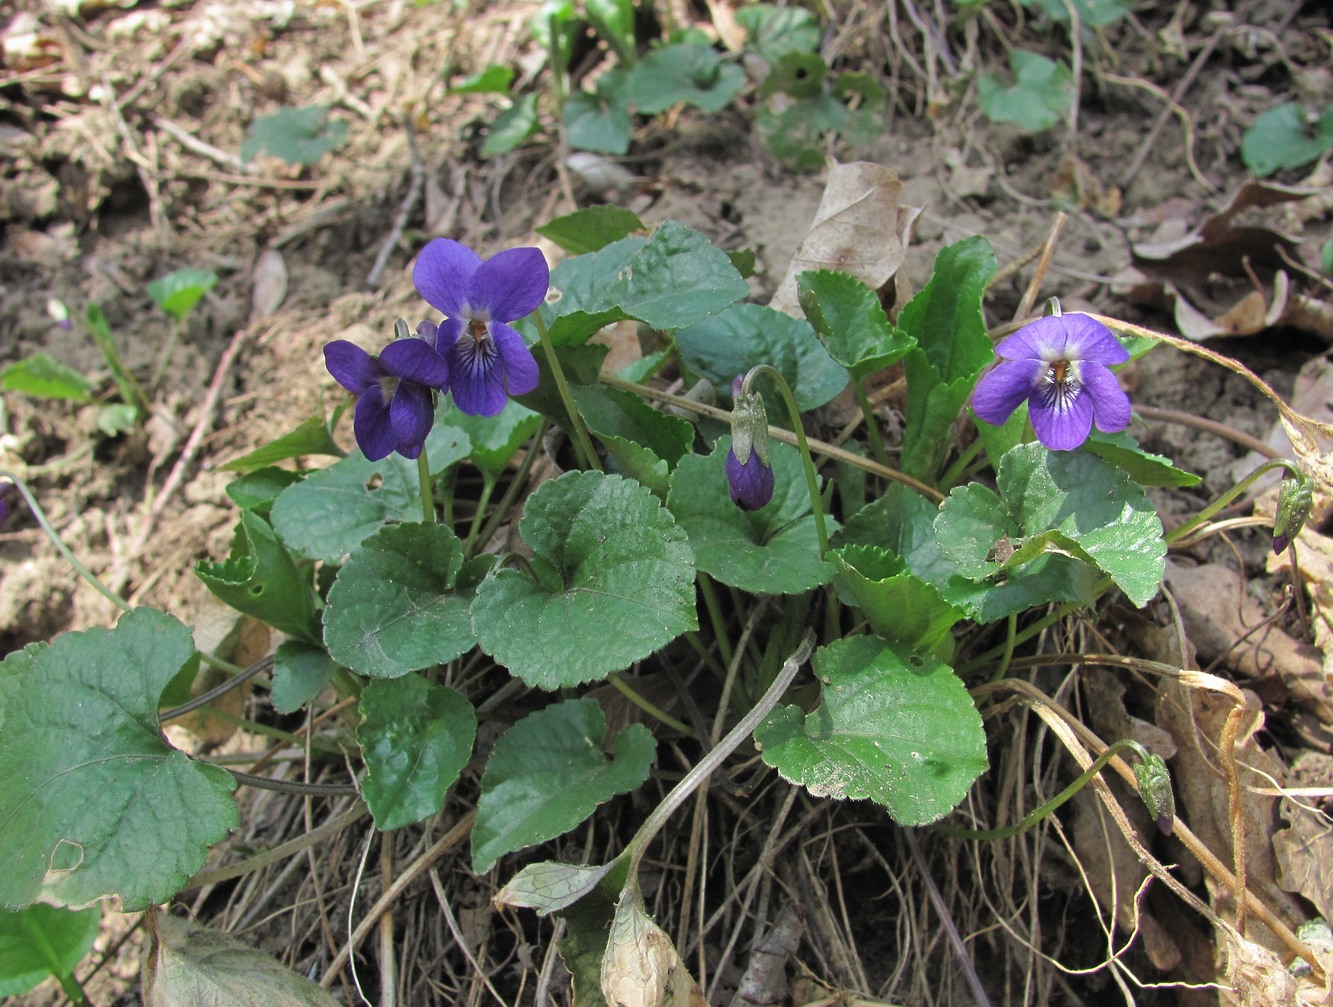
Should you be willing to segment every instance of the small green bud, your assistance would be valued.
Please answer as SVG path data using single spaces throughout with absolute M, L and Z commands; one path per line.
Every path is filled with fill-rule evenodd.
M 394 336 L 395 340 L 410 338 L 412 333 L 406 320 L 400 317 L 395 320 L 394 327 Z
M 1302 471 L 1283 480 L 1280 487 L 1276 515 L 1273 525 L 1273 554 L 1280 554 L 1285 551 L 1304 526 L 1313 507 L 1313 483 Z
M 1133 769 L 1139 788 L 1139 795 L 1161 831 L 1168 836 L 1172 833 L 1175 810 L 1174 798 L 1169 771 L 1163 758 L 1159 755 L 1152 753 L 1136 762 Z

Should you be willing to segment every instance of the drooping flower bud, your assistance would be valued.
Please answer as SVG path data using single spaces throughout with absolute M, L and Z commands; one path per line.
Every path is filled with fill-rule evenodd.
M 1163 758 L 1155 752 L 1135 762 L 1133 769 L 1139 788 L 1139 794 L 1159 828 L 1166 835 L 1171 836 L 1175 814 L 1174 798 L 1169 771 Z
M 1313 483 L 1302 471 L 1283 480 L 1280 487 L 1276 515 L 1273 525 L 1273 554 L 1280 554 L 1287 549 L 1293 539 L 1299 534 L 1310 514 L 1313 504 Z
M 746 510 L 758 510 L 771 500 L 775 486 L 774 475 L 769 463 L 768 423 L 762 396 L 755 392 L 746 395 L 733 386 L 735 400 L 731 416 L 732 444 L 726 459 L 726 470 L 730 494 L 736 504 Z

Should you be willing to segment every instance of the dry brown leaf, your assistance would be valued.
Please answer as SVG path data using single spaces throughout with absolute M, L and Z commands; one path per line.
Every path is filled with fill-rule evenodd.
M 914 223 L 922 209 L 898 205 L 903 183 L 894 171 L 872 162 L 830 163 L 825 189 L 814 220 L 793 257 L 786 274 L 768 306 L 796 317 L 804 317 L 797 299 L 797 279 L 801 271 L 827 269 L 847 272 L 877 291 L 884 291 L 902 265 Z
M 1225 654 L 1222 665 L 1249 679 L 1278 678 L 1293 696 L 1323 719 L 1333 718 L 1333 697 L 1324 681 L 1321 656 L 1315 647 L 1292 638 L 1280 626 L 1268 625 L 1238 645 L 1237 641 L 1266 619 L 1268 613 L 1246 592 L 1236 572 L 1217 564 L 1190 566 L 1169 559 L 1165 579 L 1179 606 L 1189 639 L 1196 648 L 1200 665 L 1206 667 Z
M 1164 678 L 1158 688 L 1157 725 L 1173 733 L 1179 749 L 1170 766 L 1182 815 L 1202 843 L 1226 864 L 1234 861 L 1228 787 L 1222 771 L 1218 742 L 1233 704 L 1225 695 L 1185 687 L 1175 678 Z M 1277 798 L 1258 792 L 1283 783 L 1286 771 L 1273 754 L 1261 748 L 1255 738 L 1263 726 L 1263 717 L 1253 694 L 1247 694 L 1246 720 L 1235 742 L 1235 756 L 1240 776 L 1248 884 L 1249 890 L 1281 917 L 1300 921 L 1306 916 L 1299 903 L 1276 883 L 1277 867 L 1269 838 L 1277 826 Z M 1237 918 L 1233 892 L 1217 885 L 1209 875 L 1208 884 L 1215 912 L 1226 921 Z M 1262 923 L 1251 917 L 1249 936 L 1275 950 L 1284 947 Z
M 608 1007 L 707 1007 L 707 1002 L 669 938 L 647 915 L 638 894 L 627 889 L 623 892 L 612 923 L 601 967 L 601 990 Z
M 1273 845 L 1278 867 L 1278 882 L 1286 891 L 1301 895 L 1313 904 L 1324 919 L 1333 919 L 1333 820 L 1310 805 L 1317 803 L 1309 799 L 1284 798 L 1279 811 L 1289 827 L 1274 834 Z M 1333 755 L 1308 751 L 1300 754 L 1293 763 L 1287 782 L 1290 788 L 1330 788 L 1333 784 Z
M 249 319 L 251 323 L 264 320 L 273 314 L 284 301 L 287 293 L 288 273 L 283 255 L 277 249 L 269 248 L 258 257 L 253 272 L 252 308 Z
M 145 947 L 141 975 L 141 995 L 145 1007 L 338 1007 L 338 1001 L 316 984 L 286 968 L 273 958 L 247 945 L 232 936 L 152 909 L 148 916 L 150 939 Z

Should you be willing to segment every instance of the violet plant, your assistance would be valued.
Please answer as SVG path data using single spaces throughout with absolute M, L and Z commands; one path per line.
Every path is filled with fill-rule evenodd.
M 992 345 L 981 304 L 997 262 L 984 237 L 944 248 L 929 282 L 890 320 L 874 292 L 844 273 L 812 272 L 801 277 L 802 320 L 747 301 L 749 287 L 726 253 L 678 222 L 648 230 L 631 214 L 581 211 L 543 230 L 578 251 L 549 270 L 536 248 L 510 248 L 485 259 L 457 241 L 435 240 L 422 249 L 413 272 L 418 292 L 444 319 L 399 326 L 378 354 L 336 338 L 324 350 L 329 373 L 355 397 L 352 450 L 343 452 L 322 416 L 229 466 L 242 474 L 228 490 L 240 510 L 230 557 L 195 568 L 216 596 L 286 636 L 264 665 L 243 671 L 196 650 L 189 629 L 169 614 L 130 606 L 114 628 L 71 633 L 9 655 L 0 665 L 0 728 L 30 740 L 0 751 L 0 905 L 19 911 L 40 902 L 77 908 L 113 896 L 127 912 L 169 900 L 198 877 L 208 851 L 238 825 L 235 787 L 269 782 L 175 749 L 161 733 L 202 660 L 226 668 L 234 683 L 267 669 L 272 707 L 291 714 L 331 694 L 356 704 L 355 754 L 333 753 L 325 768 L 343 783 L 283 784 L 311 797 L 356 796 L 383 831 L 437 816 L 474 757 L 483 758 L 471 835 L 473 869 L 512 873 L 533 847 L 570 831 L 616 795 L 642 788 L 657 758 L 658 735 L 675 737 L 700 760 L 614 859 L 600 866 L 532 862 L 505 885 L 500 901 L 556 913 L 593 894 L 599 908 L 567 916 L 570 940 L 606 950 L 595 981 L 612 990 L 625 978 L 613 934 L 649 932 L 635 874 L 649 842 L 683 800 L 736 750 L 755 743 L 765 765 L 819 797 L 872 800 L 904 828 L 940 822 L 988 768 L 987 739 L 969 684 L 1004 674 L 1015 645 L 1075 608 L 1097 609 L 1114 593 L 1141 607 L 1161 588 L 1167 537 L 1144 487 L 1198 482 L 1126 436 L 1130 405 L 1112 370 L 1131 355 L 1102 320 L 1057 312 Z M 864 409 L 866 448 L 858 453 L 808 438 L 809 415 L 851 385 Z M 727 735 L 709 747 L 680 704 L 643 696 L 635 672 L 670 668 L 679 692 L 715 697 Z M 864 391 L 867 376 L 900 362 L 907 380 L 903 442 L 889 448 Z M 611 374 L 592 335 L 619 320 L 659 333 L 665 349 Z M 552 456 L 569 470 L 529 490 L 516 528 L 522 551 L 497 545 L 553 428 L 564 429 L 576 449 Z M 612 731 L 590 685 L 610 684 L 643 710 L 643 720 Z M 1152 813 L 1169 828 L 1172 814 L 1164 763 L 1140 750 Z M 709 384 L 729 409 L 668 392 L 649 379 L 671 366 L 691 385 Z M 1275 547 L 1299 533 L 1310 496 L 1294 478 Z M 499 712 L 514 719 L 488 750 L 477 751 L 477 718 Z M 323 453 L 336 459 L 323 468 L 278 468 L 276 462 Z M 459 472 L 481 472 L 480 497 L 459 492 Z M 761 602 L 777 617 L 754 619 Z

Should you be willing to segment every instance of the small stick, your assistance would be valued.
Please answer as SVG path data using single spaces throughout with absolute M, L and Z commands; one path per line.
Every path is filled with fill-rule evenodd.
M 1030 314 L 1038 296 L 1042 282 L 1048 269 L 1060 235 L 1068 218 L 1066 213 L 1059 211 L 1056 215 L 1046 239 L 1042 246 L 1035 271 L 1015 313 L 1014 320 L 1016 321 Z
M 425 166 L 416 142 L 415 132 L 409 113 L 404 122 L 410 156 L 410 181 L 408 193 L 399 208 L 390 233 L 381 246 L 366 281 L 371 289 L 377 288 L 386 268 L 389 257 L 401 239 L 410 216 L 423 195 L 425 179 Z

